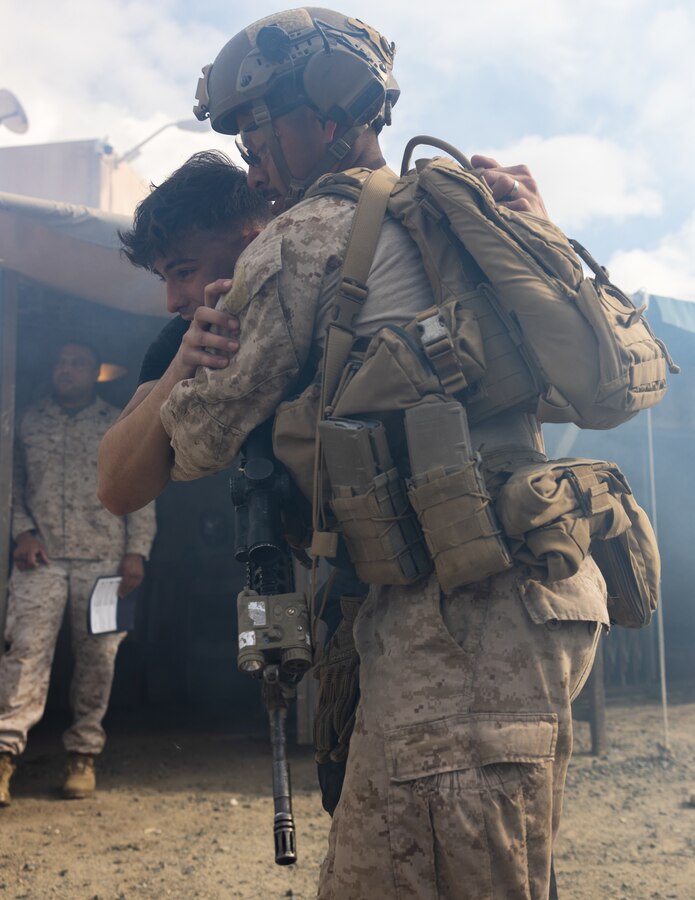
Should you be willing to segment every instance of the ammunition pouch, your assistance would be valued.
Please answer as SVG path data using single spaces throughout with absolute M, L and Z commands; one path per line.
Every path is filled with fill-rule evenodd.
M 471 462 L 459 471 L 448 475 L 444 474 L 421 486 L 409 488 L 408 497 L 416 512 L 435 566 L 438 581 L 445 592 L 483 579 L 499 573 L 512 566 L 513 562 L 500 529 L 477 462 Z
M 372 584 L 412 584 L 432 569 L 416 517 L 409 504 L 403 480 L 391 459 L 383 426 L 380 422 L 339 419 L 326 419 L 319 425 L 324 457 L 332 489 L 331 509 L 344 536 L 351 560 L 361 581 Z
M 479 455 L 472 449 L 464 407 L 457 401 L 447 398 L 425 352 L 407 330 L 387 326 L 371 339 L 361 362 L 354 360 L 346 367 L 332 403 L 332 417 L 321 422 L 319 430 L 330 490 L 324 490 L 322 499 L 334 516 L 333 530 L 341 530 L 360 580 L 374 584 L 411 584 L 434 568 L 445 592 L 508 569 L 513 564 L 481 472 Z M 274 427 L 275 453 L 309 496 L 319 400 L 318 384 L 311 384 L 298 399 L 286 402 L 279 408 Z M 369 479 L 365 477 L 365 459 L 370 456 L 368 433 L 374 438 L 381 420 L 370 417 L 381 417 L 387 422 L 390 444 L 407 448 L 410 459 L 398 459 L 400 467 L 411 475 L 405 481 L 391 459 L 384 435 L 380 438 L 382 459 L 374 461 Z M 440 459 L 431 455 L 435 450 L 446 454 Z
M 529 568 L 532 578 L 546 582 L 554 582 L 573 575 L 585 557 L 591 552 L 602 571 L 608 587 L 609 616 L 614 623 L 627 627 L 639 627 L 648 624 L 657 604 L 660 573 L 660 560 L 655 536 L 647 515 L 636 502 L 625 476 L 615 464 L 602 461 L 575 459 L 563 459 L 519 467 L 499 491 L 496 508 L 514 559 Z
M 424 534 L 441 587 L 447 591 L 481 580 L 511 567 L 512 559 L 501 531 L 481 469 L 481 456 L 473 450 L 465 409 L 457 401 L 435 402 L 436 398 L 429 399 L 405 412 L 405 427 L 411 473 L 408 495 Z

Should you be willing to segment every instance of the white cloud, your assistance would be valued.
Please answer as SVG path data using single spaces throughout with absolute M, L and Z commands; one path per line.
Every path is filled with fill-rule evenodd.
M 378 27 L 399 44 L 396 74 L 405 90 L 385 142 L 392 164 L 409 135 L 428 129 L 470 152 L 485 151 L 469 120 L 470 108 L 477 103 L 477 123 L 495 123 L 484 140 L 502 147 L 497 152 L 502 162 L 528 162 L 539 182 L 551 214 L 566 231 L 631 220 L 652 224 L 651 245 L 686 216 L 687 197 L 695 196 L 695 116 L 692 109 L 695 55 L 695 13 L 685 0 L 612 0 L 528 0 L 520 7 L 516 0 L 491 0 L 471 7 L 454 0 L 442 0 L 432 12 L 400 0 L 343 1 L 341 7 Z M 189 117 L 200 66 L 211 61 L 228 38 L 251 20 L 281 7 L 282 3 L 262 0 L 252 9 L 222 0 L 205 0 L 203 11 L 180 0 L 20 0 L 3 12 L 3 28 L 16 39 L 4 43 L 0 86 L 16 91 L 31 118 L 29 133 L 19 136 L 0 128 L 0 145 L 107 137 L 119 154 L 125 152 L 165 123 Z M 232 141 L 225 136 L 188 134 L 170 129 L 147 145 L 133 165 L 144 178 L 158 182 L 196 150 L 214 146 L 234 154 Z M 591 233 L 582 236 L 594 247 Z
M 30 120 L 30 131 L 19 143 L 91 138 L 109 134 L 122 151 L 147 135 L 151 123 L 173 121 L 191 115 L 196 78 L 202 65 L 224 43 L 224 33 L 206 26 L 175 21 L 168 13 L 166 3 L 116 0 L 65 0 L 61 5 L 30 0 L 15 4 L 3 17 L 3 28 L 19 37 L 3 48 L 3 78 L 24 104 Z M 10 143 L 7 132 L 2 133 L 3 143 Z
M 693 214 L 679 230 L 665 236 L 654 250 L 637 249 L 622 250 L 614 254 L 608 266 L 612 278 L 625 290 L 632 292 L 643 289 L 650 293 L 670 297 L 695 301 L 695 214 Z
M 627 150 L 610 140 L 585 134 L 570 134 L 544 139 L 537 136 L 526 137 L 512 145 L 501 149 L 494 149 L 489 153 L 504 165 L 527 164 L 537 180 L 551 217 L 567 232 L 579 229 L 596 220 L 606 220 L 620 223 L 633 216 L 656 216 L 662 211 L 662 201 L 654 182 L 654 175 L 642 153 L 637 150 Z

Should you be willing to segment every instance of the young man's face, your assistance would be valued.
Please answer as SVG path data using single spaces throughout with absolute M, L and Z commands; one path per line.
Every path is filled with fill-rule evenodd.
M 219 232 L 195 230 L 182 240 L 172 252 L 153 261 L 153 271 L 166 283 L 167 310 L 189 321 L 193 318 L 196 309 L 204 303 L 204 290 L 207 285 L 221 278 L 232 278 L 238 256 L 258 232 L 252 229 L 240 235 L 238 231 L 228 232 Z
M 323 158 L 335 132 L 335 123 L 322 121 L 309 107 L 301 107 L 292 112 L 273 120 L 273 129 L 288 168 L 293 177 L 302 180 L 310 175 Z M 257 166 L 249 166 L 248 183 L 252 189 L 261 191 L 265 199 L 271 202 L 274 216 L 283 210 L 288 187 L 284 182 L 275 164 L 266 141 L 261 130 L 243 131 L 254 122 L 250 113 L 238 113 L 238 123 L 243 135 L 244 143 L 260 161 Z
M 52 383 L 55 397 L 62 406 L 77 406 L 88 403 L 92 398 L 99 370 L 99 365 L 93 353 L 88 347 L 77 344 L 68 344 L 62 347 L 52 373 Z

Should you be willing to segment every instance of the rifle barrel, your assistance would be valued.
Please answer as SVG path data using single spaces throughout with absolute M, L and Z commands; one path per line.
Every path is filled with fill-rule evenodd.
M 286 733 L 285 728 L 287 711 L 283 708 L 269 708 L 270 737 L 273 761 L 273 794 L 275 814 L 274 819 L 275 863 L 279 865 L 293 864 L 297 861 L 295 830 L 292 808 L 289 766 L 286 754 Z

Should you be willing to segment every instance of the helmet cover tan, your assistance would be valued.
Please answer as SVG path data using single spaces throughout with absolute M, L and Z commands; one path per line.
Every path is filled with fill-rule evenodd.
M 224 46 L 211 66 L 206 66 L 199 82 L 195 114 L 200 120 L 210 116 L 213 129 L 221 133 L 238 134 L 237 114 L 243 110 L 251 110 L 255 104 L 264 104 L 272 119 L 302 104 L 310 105 L 324 116 L 347 128 L 372 123 L 397 101 L 400 91 L 391 73 L 395 47 L 378 32 L 359 20 L 328 9 L 308 7 L 284 11 L 263 18 L 237 34 Z

